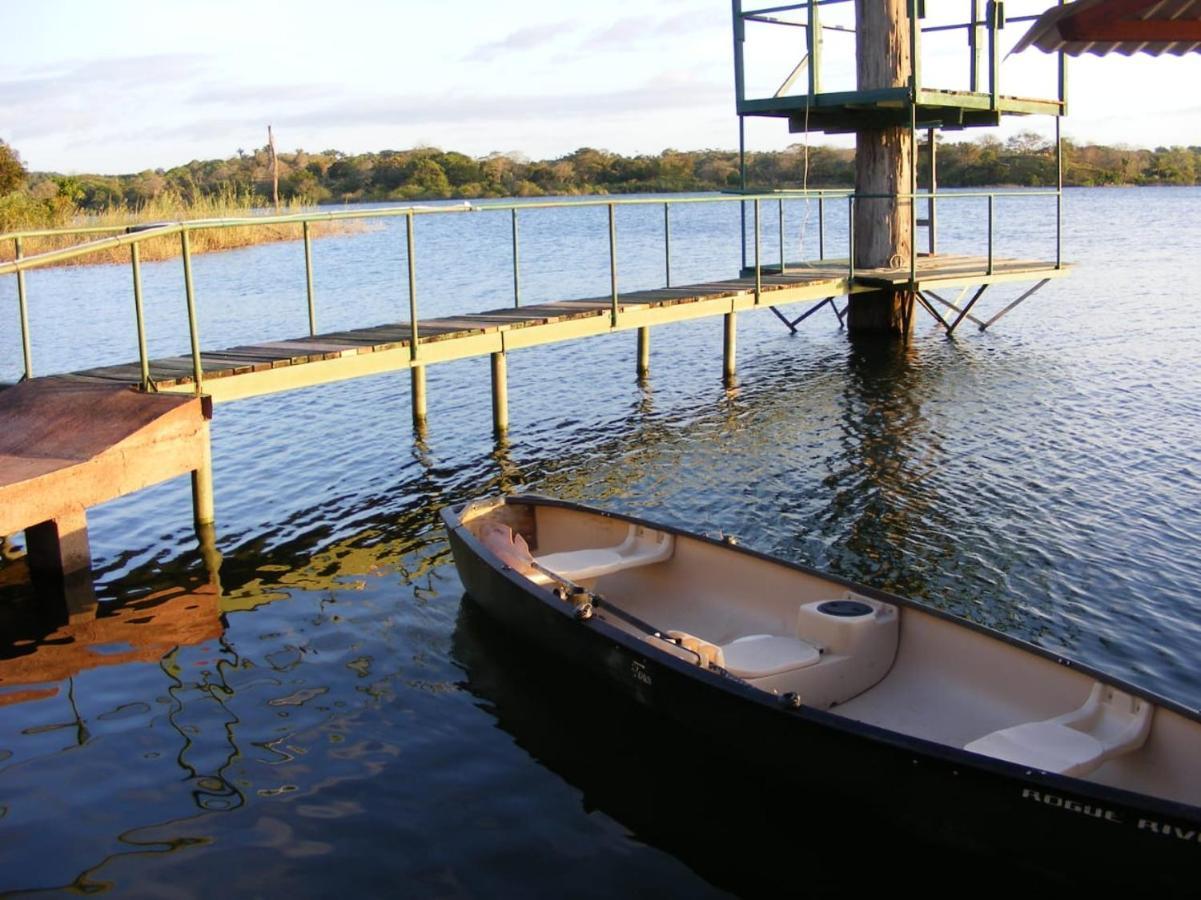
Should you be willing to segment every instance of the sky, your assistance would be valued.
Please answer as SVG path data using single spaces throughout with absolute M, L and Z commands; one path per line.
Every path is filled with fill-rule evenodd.
M 729 0 L 628 0 L 418 3 L 411 0 L 287 1 L 250 0 L 42 0 L 4 8 L 5 52 L 0 59 L 0 138 L 12 145 L 32 171 L 126 173 L 233 155 L 265 144 L 267 124 L 272 124 L 280 151 L 336 149 L 352 153 L 430 145 L 481 156 L 498 151 L 550 159 L 586 145 L 626 154 L 737 146 Z M 1142 146 L 1201 145 L 1201 54 L 1188 57 L 1087 58 L 1070 61 L 1069 112 L 1063 134 L 1079 141 Z M 750 84 L 761 94 L 770 94 L 798 61 L 801 29 L 755 25 L 747 43 Z M 1054 58 L 1030 49 L 1004 63 L 1005 93 L 1054 95 Z M 967 70 L 962 34 L 926 42 L 925 83 L 948 87 Z M 749 120 L 748 148 L 777 149 L 803 140 L 778 120 Z M 832 88 L 851 77 L 851 37 L 834 33 L 827 36 L 825 77 Z M 1023 118 L 998 132 L 1001 138 L 1026 128 L 1049 134 L 1052 120 Z M 926 0 L 932 15 L 964 12 L 966 0 Z M 1010 0 L 1008 15 L 1039 11 L 1050 0 Z M 1023 26 L 1011 25 L 1005 32 L 1009 45 L 1020 37 Z M 848 142 L 812 134 L 812 144 Z

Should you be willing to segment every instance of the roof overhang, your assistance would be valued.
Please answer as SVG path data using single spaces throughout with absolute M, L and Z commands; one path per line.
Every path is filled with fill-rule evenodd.
M 1079 0 L 1053 7 L 1041 15 L 1014 48 L 1015 53 L 1032 45 L 1047 52 L 1062 51 L 1073 56 L 1089 53 L 1096 55 L 1145 53 L 1156 56 L 1167 53 L 1180 56 L 1192 52 L 1201 52 L 1201 0 Z

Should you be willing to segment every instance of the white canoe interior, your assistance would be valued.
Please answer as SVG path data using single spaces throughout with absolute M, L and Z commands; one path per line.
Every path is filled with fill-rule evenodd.
M 469 504 L 462 516 L 464 525 L 506 564 L 549 593 L 563 581 L 584 587 L 662 634 L 659 638 L 617 616 L 605 617 L 612 624 L 681 659 L 704 666 L 717 665 L 766 692 L 797 694 L 803 703 L 850 719 L 1027 766 L 1192 805 L 1201 805 L 1201 724 L 1012 644 L 921 611 L 860 596 L 833 581 L 686 536 L 677 536 L 586 511 L 510 501 Z

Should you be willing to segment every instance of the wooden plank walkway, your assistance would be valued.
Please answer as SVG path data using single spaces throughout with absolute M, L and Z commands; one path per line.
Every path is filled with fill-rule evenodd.
M 849 279 L 845 259 L 787 264 L 783 275 L 776 266 L 762 266 L 757 303 L 753 273 L 721 281 L 619 294 L 617 322 L 612 321 L 612 299 L 605 297 L 553 301 L 528 306 L 495 308 L 477 313 L 419 320 L 416 353 L 410 348 L 412 333 L 407 321 L 201 352 L 203 391 L 219 402 L 383 372 L 565 340 L 769 306 L 824 299 L 909 282 L 909 268 L 858 270 L 853 284 Z M 918 286 L 948 286 L 1049 278 L 1065 273 L 1051 262 L 994 259 L 991 276 L 984 257 L 940 255 L 918 259 Z M 150 377 L 156 391 L 194 392 L 193 357 L 184 355 L 150 361 Z M 56 377 L 76 382 L 138 384 L 142 374 L 137 362 L 93 368 Z

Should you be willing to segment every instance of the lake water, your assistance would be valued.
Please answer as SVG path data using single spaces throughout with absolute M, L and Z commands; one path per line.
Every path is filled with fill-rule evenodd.
M 633 332 L 509 354 L 511 434 L 502 446 L 492 441 L 486 358 L 430 367 L 428 434 L 414 437 L 404 372 L 220 406 L 212 423 L 221 593 L 171 597 L 206 580 L 191 526 L 190 485 L 183 478 L 97 508 L 88 516 L 103 617 L 67 636 L 5 612 L 0 657 L 0 890 L 67 889 L 149 895 L 637 896 L 780 893 L 831 894 L 876 883 L 960 884 L 967 875 L 1007 876 L 1018 861 L 969 857 L 929 836 L 878 832 L 852 817 L 800 835 L 748 825 L 781 801 L 755 774 L 531 654 L 465 600 L 436 516 L 441 507 L 497 491 L 532 490 L 740 537 L 743 544 L 913 597 L 1102 668 L 1193 707 L 1201 703 L 1201 501 L 1201 366 L 1197 364 L 1201 188 L 1067 191 L 1063 256 L 1077 266 L 984 334 L 965 326 L 949 341 L 924 317 L 909 344 L 849 341 L 828 309 L 807 320 L 794 337 L 766 310 L 739 316 L 738 387 L 722 387 L 720 319 L 655 329 L 650 379 L 637 381 Z M 36 272 L 28 276 L 35 371 L 45 373 L 136 358 L 127 268 L 89 267 Z M 195 259 L 201 338 L 208 349 L 306 333 L 302 248 L 295 242 Z M 512 301 L 506 213 L 420 218 L 416 229 L 420 315 L 475 311 Z M 403 224 L 396 220 L 363 233 L 315 241 L 319 330 L 366 326 L 407 318 Z M 608 292 L 608 235 L 604 209 L 524 212 L 522 287 L 525 302 Z M 694 205 L 673 212 L 673 283 L 729 277 L 739 265 L 737 206 Z M 617 210 L 622 288 L 658 287 L 662 280 L 661 206 Z M 997 202 L 997 255 L 1054 258 L 1053 201 L 1012 198 Z M 179 261 L 144 267 L 152 355 L 187 352 Z M 985 201 L 960 199 L 939 208 L 944 249 L 981 251 Z M 12 277 L 0 279 L 0 382 L 22 372 Z M 790 258 L 816 255 L 816 206 L 795 202 L 785 212 Z M 829 208 L 827 252 L 845 247 L 845 206 Z M 1026 287 L 996 286 L 977 307 L 992 313 Z M 775 261 L 775 211 L 766 207 L 764 260 Z M 881 865 L 857 864 L 865 840 Z M 9 589 L 8 610 L 28 606 Z

